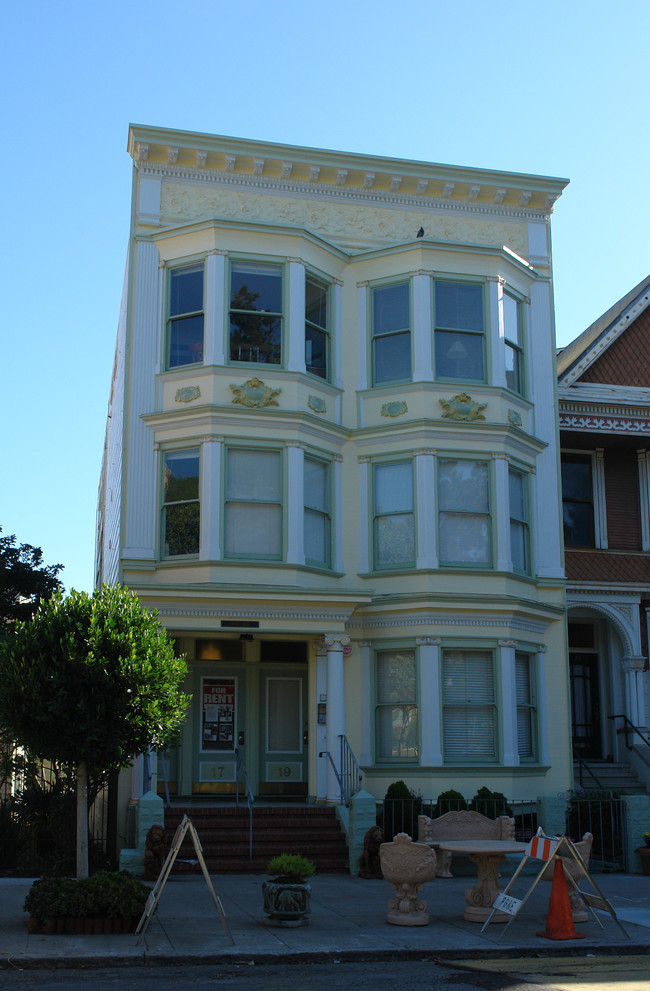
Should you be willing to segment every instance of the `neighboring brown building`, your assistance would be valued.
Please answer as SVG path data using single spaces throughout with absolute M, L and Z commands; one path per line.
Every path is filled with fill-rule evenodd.
M 594 761 L 628 762 L 646 782 L 650 781 L 650 749 L 641 738 L 648 739 L 648 627 L 650 620 L 650 276 L 621 299 L 558 355 L 559 409 L 568 620 L 569 660 L 572 695 L 572 727 L 574 751 L 594 768 Z M 622 733 L 631 724 L 640 732 Z

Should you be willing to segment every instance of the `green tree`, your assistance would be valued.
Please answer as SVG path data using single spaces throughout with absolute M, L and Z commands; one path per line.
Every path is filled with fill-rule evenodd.
M 55 592 L 63 590 L 63 584 L 57 576 L 64 566 L 60 564 L 47 566 L 43 564 L 42 549 L 28 544 L 16 544 L 16 535 L 2 536 L 2 529 L 0 526 L 0 629 L 31 618 L 42 601 L 49 599 Z
M 66 597 L 58 593 L 42 605 L 30 621 L 17 624 L 14 634 L 0 642 L 0 724 L 38 760 L 53 760 L 74 770 L 77 784 L 77 877 L 88 875 L 88 778 L 100 779 L 113 770 L 128 767 L 133 758 L 151 748 L 162 749 L 178 735 L 189 699 L 180 689 L 186 670 L 185 657 L 174 657 L 174 644 L 154 613 L 142 607 L 136 595 L 125 588 L 105 586 L 91 594 L 73 591 Z

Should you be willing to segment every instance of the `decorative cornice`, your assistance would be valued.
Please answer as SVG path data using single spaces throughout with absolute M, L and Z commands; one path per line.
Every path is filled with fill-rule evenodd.
M 461 614 L 442 616 L 435 614 L 419 615 L 401 615 L 388 618 L 376 618 L 350 619 L 345 623 L 348 629 L 385 629 L 422 626 L 435 627 L 447 627 L 498 628 L 509 627 L 513 629 L 519 629 L 531 633 L 544 634 L 550 623 L 543 621 L 528 620 L 510 615 L 500 618 L 480 617 L 467 617 Z

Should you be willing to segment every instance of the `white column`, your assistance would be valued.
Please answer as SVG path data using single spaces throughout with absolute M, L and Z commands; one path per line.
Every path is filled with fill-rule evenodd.
M 493 515 L 496 531 L 497 554 L 496 567 L 498 571 L 512 571 L 512 566 L 510 540 L 509 487 L 508 469 L 509 465 L 507 456 L 502 454 L 494 454 L 493 458 L 495 473 L 495 505 Z
M 305 352 L 305 263 L 299 259 L 289 259 L 288 267 L 289 273 L 289 303 L 287 325 L 287 349 L 286 366 L 288 370 L 306 373 Z
M 313 644 L 316 651 L 316 680 L 317 704 L 327 703 L 327 655 L 324 640 L 320 639 Z M 327 758 L 317 760 L 316 785 L 317 802 L 325 802 L 327 794 Z M 327 723 L 316 722 L 316 753 L 320 754 L 327 749 Z
M 342 456 L 334 455 L 332 463 L 332 483 L 331 487 L 333 503 L 332 512 L 332 546 L 331 550 L 333 570 L 340 573 L 344 571 L 343 550 L 342 546 L 343 540 L 343 515 Z
M 339 279 L 332 284 L 330 291 L 330 305 L 331 337 L 330 360 L 331 364 L 330 381 L 339 388 L 344 388 L 342 368 L 343 322 L 343 307 L 342 303 L 343 285 Z
M 596 547 L 603 549 L 608 549 L 607 522 L 605 476 L 604 463 L 604 449 L 600 448 L 595 450 L 594 465 L 594 514 Z
M 343 649 L 350 644 L 349 636 L 337 634 L 325 637 L 325 645 L 327 652 L 327 731 L 326 735 L 327 749 L 340 772 L 340 737 L 345 734 L 345 707 Z M 330 763 L 328 760 L 327 783 L 327 804 L 340 804 L 340 787 Z
M 645 666 L 645 658 L 640 656 L 633 657 L 628 656 L 621 659 L 621 663 L 625 681 L 626 709 L 626 714 L 629 720 L 637 727 L 641 729 L 645 729 L 645 702 L 643 690 L 642 674 Z
M 437 504 L 435 480 L 435 458 L 436 452 L 432 450 L 416 450 L 415 455 L 415 486 L 417 546 L 416 555 L 416 568 L 421 569 L 432 569 L 438 567 L 437 531 Z
M 144 770 L 144 755 L 142 753 L 133 759 L 131 767 L 131 790 L 130 801 L 135 804 L 142 796 L 144 792 L 143 784 Z
M 432 296 L 431 277 L 427 274 L 415 274 L 412 280 L 412 289 L 413 311 L 412 321 L 413 331 L 413 381 L 433 381 L 432 332 Z
M 358 370 L 357 391 L 367 390 L 369 386 L 368 365 L 368 282 L 357 283 L 357 329 L 358 351 Z
M 372 657 L 371 652 L 371 641 L 362 641 L 358 643 L 360 651 L 362 696 L 361 697 L 361 748 L 359 756 L 359 764 L 363 766 L 372 765 L 373 741 L 373 730 L 374 724 L 371 694 L 371 687 L 373 683 L 371 664 Z
M 516 641 L 499 640 L 499 646 L 501 695 L 500 700 L 503 749 L 503 766 L 515 766 L 519 765 L 517 730 L 515 655 Z
M 300 564 L 305 564 L 304 543 L 304 450 L 298 442 L 290 441 L 286 444 L 288 457 L 287 514 L 287 563 Z
M 359 573 L 364 574 L 371 570 L 370 542 L 370 534 L 372 523 L 372 508 L 369 501 L 370 497 L 370 475 L 371 469 L 370 458 L 364 456 L 359 459 L 359 491 L 360 495 L 359 518 Z
M 548 741 L 547 700 L 546 667 L 546 645 L 540 645 L 537 650 L 536 665 L 537 702 L 536 706 L 537 716 L 537 729 L 539 749 L 539 763 L 546 766 L 550 765 L 550 759 Z
M 505 329 L 503 309 L 503 280 L 499 278 L 489 278 L 488 283 L 488 308 L 489 318 L 488 323 L 489 335 L 488 339 L 490 356 L 491 372 L 490 385 L 506 388 L 505 347 Z
M 225 345 L 227 337 L 224 324 L 226 311 L 226 282 L 227 252 L 214 250 L 208 253 L 206 261 L 205 319 L 204 342 L 204 365 L 222 365 L 226 364 Z
M 222 556 L 220 544 L 221 514 L 221 466 L 223 438 L 206 437 L 201 446 L 200 491 L 200 516 L 201 517 L 199 560 L 220 560 Z
M 419 719 L 421 743 L 420 762 L 422 766 L 439 766 L 443 764 L 442 745 L 442 711 L 440 685 L 440 649 L 441 639 L 427 637 L 417 639 L 419 661 L 420 705 Z
M 123 558 L 153 560 L 155 556 L 158 514 L 155 494 L 157 490 L 157 462 L 151 429 L 143 422 L 142 415 L 155 410 L 155 373 L 159 370 L 163 346 L 162 304 L 164 271 L 160 268 L 157 244 L 146 241 L 138 241 L 136 247 L 136 262 L 131 323 L 128 409 L 124 414 L 128 432 L 126 439 L 126 495 Z
M 648 452 L 645 449 L 637 450 L 639 485 L 641 526 L 642 542 L 642 550 L 646 551 L 650 550 L 650 465 Z

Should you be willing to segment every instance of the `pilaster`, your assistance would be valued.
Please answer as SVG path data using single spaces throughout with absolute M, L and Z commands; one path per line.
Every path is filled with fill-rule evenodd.
M 287 370 L 306 373 L 305 351 L 305 263 L 298 259 L 290 259 L 288 264 L 289 274 L 289 305 L 287 325 L 287 341 L 288 341 L 286 362 Z
M 435 482 L 435 462 L 436 452 L 432 450 L 416 450 L 415 455 L 415 484 L 417 544 L 416 555 L 416 568 L 421 569 L 434 569 L 438 567 L 437 514 L 437 492 Z
M 200 500 L 200 516 L 201 520 L 200 533 L 199 559 L 215 561 L 222 558 L 220 543 L 221 521 L 221 480 L 222 438 L 209 437 L 204 439 L 201 445 Z
M 431 279 L 429 275 L 421 274 L 415 274 L 412 279 L 412 306 L 413 314 L 412 318 L 413 334 L 413 381 L 433 381 L 432 328 L 432 294 Z
M 417 639 L 419 666 L 420 700 L 420 712 L 419 717 L 421 746 L 420 763 L 424 766 L 439 766 L 443 765 L 441 723 L 440 714 L 442 710 L 440 684 L 440 646 L 442 641 L 438 638 L 426 637 Z
M 226 252 L 214 250 L 208 253 L 206 260 L 205 315 L 204 344 L 204 365 L 223 365 L 227 362 L 224 349 L 227 336 L 224 325 L 226 310 L 226 292 L 227 258 Z
M 287 445 L 288 475 L 287 496 L 287 563 L 300 564 L 305 564 L 304 543 L 304 450 L 298 442 L 289 441 Z
M 502 727 L 503 766 L 518 766 L 520 762 L 518 751 L 516 697 L 515 653 L 516 642 L 508 640 L 498 641 L 500 664 L 500 689 L 501 695 L 500 702 Z

